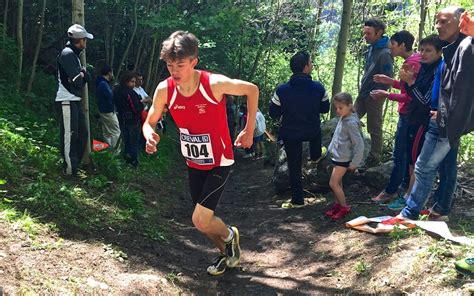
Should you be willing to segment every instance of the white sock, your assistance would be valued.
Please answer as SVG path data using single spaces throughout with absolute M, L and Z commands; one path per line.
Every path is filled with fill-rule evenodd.
M 229 229 L 229 234 L 227 238 L 224 239 L 224 242 L 227 243 L 231 241 L 233 239 L 234 235 L 233 231 L 229 226 L 228 231 Z

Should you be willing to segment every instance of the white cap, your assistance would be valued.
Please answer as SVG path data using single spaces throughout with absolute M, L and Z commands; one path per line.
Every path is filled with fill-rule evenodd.
M 68 37 L 74 39 L 83 39 L 81 38 L 93 39 L 93 35 L 87 32 L 84 27 L 78 24 L 75 24 L 70 27 L 69 28 L 67 32 L 68 33 Z

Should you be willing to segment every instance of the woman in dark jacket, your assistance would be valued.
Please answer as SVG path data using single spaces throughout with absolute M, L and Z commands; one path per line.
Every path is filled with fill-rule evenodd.
M 136 168 L 138 165 L 139 143 L 141 126 L 141 114 L 144 107 L 140 100 L 140 96 L 132 89 L 135 87 L 136 79 L 135 73 L 131 72 L 124 72 L 120 78 L 120 84 L 114 91 L 114 100 L 118 114 L 120 126 L 124 141 L 124 156 L 127 162 Z

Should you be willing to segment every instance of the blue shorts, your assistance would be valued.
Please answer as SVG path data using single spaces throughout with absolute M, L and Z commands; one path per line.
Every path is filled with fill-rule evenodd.
M 263 134 L 259 136 L 253 138 L 253 142 L 255 143 L 262 142 L 264 140 L 264 136 Z

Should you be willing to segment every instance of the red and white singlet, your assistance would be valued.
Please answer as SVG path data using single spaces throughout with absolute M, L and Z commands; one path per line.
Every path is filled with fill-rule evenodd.
M 167 102 L 168 108 L 174 120 L 180 131 L 180 135 L 181 151 L 186 160 L 189 167 L 201 170 L 209 170 L 221 166 L 231 166 L 234 162 L 233 150 L 227 123 L 226 106 L 225 98 L 219 102 L 214 97 L 210 88 L 209 77 L 211 73 L 204 71 L 200 71 L 200 77 L 199 86 L 194 94 L 188 97 L 183 96 L 178 90 L 176 83 L 172 77 L 167 78 L 167 87 L 168 95 Z

